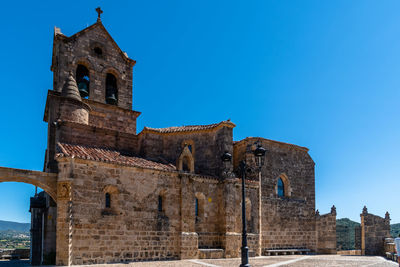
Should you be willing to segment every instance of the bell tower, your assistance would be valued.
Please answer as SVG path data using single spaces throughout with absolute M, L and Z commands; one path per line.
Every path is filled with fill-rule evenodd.
M 132 71 L 136 62 L 128 57 L 126 53 L 122 51 L 102 24 L 101 18 L 102 10 L 97 8 L 98 17 L 96 23 L 70 36 L 64 35 L 59 28 L 55 28 L 54 33 L 53 49 L 51 70 L 53 74 L 53 90 L 48 91 L 44 117 L 44 121 L 48 123 L 48 141 L 44 167 L 45 171 L 56 172 L 58 167 L 56 157 L 59 150 L 58 144 L 72 144 L 86 146 L 105 147 L 109 149 L 123 150 L 133 154 L 137 148 L 136 121 L 141 112 L 132 110 Z
M 96 23 L 69 37 L 63 34 L 59 28 L 55 27 L 54 34 L 52 63 L 51 70 L 53 73 L 53 91 L 61 92 L 64 83 L 67 79 L 70 72 L 74 74 L 81 98 L 110 105 L 114 105 L 126 109 L 132 109 L 132 71 L 136 61 L 128 57 L 127 53 L 122 51 L 102 24 L 101 18 L 102 10 L 98 7 L 96 11 L 98 15 Z

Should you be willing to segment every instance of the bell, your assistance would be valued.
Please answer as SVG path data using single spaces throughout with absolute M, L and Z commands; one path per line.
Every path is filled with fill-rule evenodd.
M 106 97 L 106 100 L 107 104 L 115 105 L 117 104 L 117 100 L 115 94 L 116 93 L 112 93 Z
M 82 97 L 87 97 L 89 96 L 88 85 L 88 81 L 83 79 L 78 83 L 78 89 L 81 96 Z

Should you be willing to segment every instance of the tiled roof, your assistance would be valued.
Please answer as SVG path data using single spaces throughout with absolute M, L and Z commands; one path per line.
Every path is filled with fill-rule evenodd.
M 234 124 L 229 120 L 225 121 L 218 123 L 206 125 L 194 125 L 182 126 L 178 126 L 163 128 L 155 128 L 145 127 L 143 128 L 143 132 L 148 131 L 162 133 L 167 133 L 184 132 L 188 132 L 204 130 L 212 129 L 222 125 L 230 127 L 235 127 L 235 124 Z
M 119 164 L 137 167 L 145 168 L 168 171 L 175 171 L 176 167 L 171 164 L 165 164 L 148 160 L 143 158 L 138 157 L 121 155 L 119 151 L 101 148 L 83 146 L 64 143 L 57 143 L 57 157 L 63 157 L 63 156 L 105 162 Z

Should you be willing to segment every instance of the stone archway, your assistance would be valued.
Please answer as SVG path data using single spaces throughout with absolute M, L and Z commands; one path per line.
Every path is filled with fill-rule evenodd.
M 55 264 L 55 260 L 57 247 L 56 243 L 57 221 L 57 174 L 53 173 L 48 173 L 37 171 L 0 167 L 0 182 L 19 182 L 33 185 L 39 187 L 45 191 L 30 198 L 31 227 L 30 234 L 30 238 L 31 242 L 30 247 L 30 260 L 33 265 L 50 264 Z
M 37 171 L 0 167 L 0 182 L 19 182 L 31 184 L 37 186 L 41 188 L 52 197 L 55 202 L 57 199 L 57 174 L 53 173 L 48 173 Z

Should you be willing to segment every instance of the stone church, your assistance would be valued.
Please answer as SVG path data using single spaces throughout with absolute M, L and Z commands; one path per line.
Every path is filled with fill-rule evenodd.
M 331 213 L 322 216 L 315 210 L 315 184 L 314 163 L 305 147 L 257 137 L 250 137 L 237 141 L 233 139 L 234 123 L 228 120 L 208 125 L 196 125 L 162 128 L 145 127 L 137 134 L 136 122 L 141 113 L 132 109 L 132 73 L 136 62 L 121 50 L 102 23 L 99 15 L 96 23 L 71 36 L 64 35 L 59 28 L 55 28 L 52 55 L 53 89 L 48 91 L 43 121 L 48 123 L 48 141 L 43 172 L 0 167 L 0 181 L 16 181 L 28 183 L 41 187 L 44 191 L 31 199 L 32 227 L 32 256 L 37 264 L 52 262 L 61 265 L 88 264 L 168 259 L 240 257 L 241 235 L 241 180 L 239 162 L 245 160 L 248 166 L 245 203 L 250 256 L 300 252 L 315 253 L 336 253 L 336 212 L 333 206 Z M 253 151 L 259 144 L 267 150 L 260 170 L 256 166 Z M 232 161 L 224 162 L 220 157 L 227 152 L 232 155 Z

